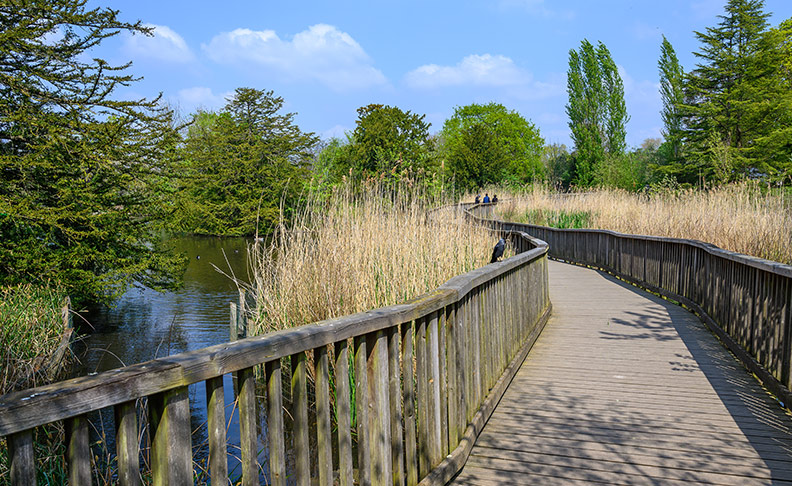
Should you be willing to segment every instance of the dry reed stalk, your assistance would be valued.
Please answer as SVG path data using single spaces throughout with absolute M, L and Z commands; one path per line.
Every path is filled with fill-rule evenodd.
M 272 245 L 266 249 L 259 249 L 256 264 L 254 291 L 256 303 L 252 318 L 254 333 L 263 333 L 403 302 L 437 287 L 452 277 L 486 264 L 497 238 L 488 230 L 465 221 L 460 212 L 449 210 L 431 217 L 427 215 L 427 199 L 407 190 L 392 194 L 376 188 L 354 196 L 348 188 L 337 192 L 327 203 L 314 199 L 290 227 L 281 227 Z
M 725 249 L 792 265 L 792 201 L 789 196 L 779 192 L 761 191 L 754 185 L 742 182 L 705 191 L 697 190 L 665 191 L 636 194 L 618 190 L 598 190 L 578 195 L 560 195 L 543 188 L 524 194 L 511 196 L 500 205 L 499 211 L 503 218 L 523 218 L 528 211 L 538 209 L 568 212 L 589 212 L 591 228 L 606 229 L 624 233 L 694 239 L 710 243 Z

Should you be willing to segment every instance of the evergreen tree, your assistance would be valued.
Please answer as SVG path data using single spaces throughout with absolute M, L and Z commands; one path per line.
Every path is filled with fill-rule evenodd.
M 380 175 L 403 169 L 419 169 L 427 163 L 430 124 L 424 120 L 425 115 L 420 115 L 394 107 L 378 104 L 371 104 L 357 109 L 358 117 L 355 130 L 352 135 L 353 143 L 352 152 L 354 160 L 355 172 Z
M 783 34 L 780 30 L 769 30 L 763 0 L 728 0 L 718 26 L 696 34 L 703 47 L 694 55 L 701 61 L 686 79 L 684 112 L 687 167 L 687 179 L 701 177 L 726 181 L 744 176 L 773 175 L 785 170 L 789 163 L 790 147 L 789 117 L 790 89 L 779 66 L 783 66 L 784 56 L 781 41 Z
M 623 155 L 625 148 L 626 124 L 629 119 L 625 105 L 623 83 L 609 51 L 601 41 L 596 48 L 587 40 L 582 40 L 580 50 L 570 50 L 569 55 L 568 86 L 568 100 L 566 111 L 569 118 L 569 125 L 575 145 L 575 184 L 582 186 L 589 186 L 595 183 L 597 168 L 604 161 L 606 154 L 616 157 Z
M 182 193 L 176 226 L 180 230 L 198 234 L 239 236 L 266 233 L 280 220 L 281 204 L 288 216 L 302 194 L 308 175 L 307 165 L 313 159 L 313 148 L 319 140 L 311 133 L 304 133 L 293 123 L 294 113 L 280 114 L 284 101 L 272 92 L 248 88 L 238 88 L 220 113 L 200 112 L 195 114 L 187 131 L 183 151 L 183 170 L 186 180 Z
M 673 47 L 664 35 L 661 47 L 661 54 L 658 65 L 660 80 L 660 91 L 662 102 L 662 107 L 661 117 L 664 125 L 663 134 L 666 146 L 662 151 L 668 154 L 666 164 L 676 164 L 680 161 L 681 153 L 681 144 L 684 126 L 680 110 L 684 101 L 684 72 Z
M 172 123 L 172 113 L 156 100 L 122 100 L 114 97 L 116 89 L 136 81 L 127 71 L 129 64 L 113 66 L 88 54 L 105 39 L 123 31 L 145 35 L 151 32 L 139 23 L 129 24 L 118 19 L 118 12 L 102 8 L 86 9 L 86 0 L 6 0 L 0 4 L 0 233 L 0 284 L 24 281 L 62 284 L 75 300 L 108 300 L 135 281 L 156 288 L 177 285 L 182 259 L 163 249 L 158 232 L 169 209 L 166 189 L 171 185 L 169 163 L 179 139 Z

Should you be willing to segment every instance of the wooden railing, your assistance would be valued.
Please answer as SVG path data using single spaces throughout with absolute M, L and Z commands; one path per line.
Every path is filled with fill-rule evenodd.
M 599 268 L 679 302 L 696 312 L 708 326 L 721 340 L 789 409 L 792 405 L 792 266 L 782 264 L 724 250 L 713 245 L 694 240 L 632 235 L 603 230 L 559 229 L 525 224 L 501 223 L 501 229 L 526 232 L 548 243 L 551 258 Z M 473 209 L 479 216 L 492 218 L 492 207 L 482 207 Z
M 11 484 L 31 486 L 36 480 L 33 440 L 35 427 L 64 420 L 69 484 L 89 485 L 92 477 L 88 414 L 109 407 L 113 407 L 118 484 L 140 484 L 142 448 L 148 454 L 153 484 L 193 484 L 194 470 L 191 445 L 189 385 L 205 382 L 208 421 L 209 467 L 212 484 L 228 483 L 227 441 L 223 375 L 235 374 L 243 484 L 258 484 L 261 474 L 273 485 L 286 485 L 286 458 L 294 459 L 289 483 L 331 485 L 352 485 L 356 468 L 358 485 L 407 485 L 444 483 L 460 470 L 481 428 L 544 325 L 550 312 L 546 244 L 521 233 L 510 233 L 519 255 L 454 278 L 435 290 L 406 303 L 193 351 L 0 397 L 0 436 L 5 436 L 10 456 Z M 268 463 L 260 467 L 257 437 L 257 382 L 264 387 Z M 148 444 L 140 446 L 143 426 L 148 427 Z M 141 410 L 139 398 L 147 398 L 147 411 Z M 284 409 L 292 426 L 284 427 Z

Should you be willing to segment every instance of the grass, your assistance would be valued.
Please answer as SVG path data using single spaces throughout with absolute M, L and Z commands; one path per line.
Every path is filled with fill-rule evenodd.
M 705 190 L 692 190 L 666 189 L 636 194 L 618 190 L 597 190 L 576 195 L 562 195 L 540 187 L 523 194 L 504 197 L 498 208 L 500 219 L 555 226 L 548 222 L 547 214 L 558 215 L 559 220 L 575 219 L 574 215 L 587 214 L 585 227 L 607 229 L 624 233 L 694 239 L 710 243 L 725 249 L 792 265 L 792 196 L 782 191 L 770 191 L 752 183 L 741 183 Z
M 69 356 L 65 353 L 65 360 L 53 360 L 52 356 L 60 346 L 65 328 L 61 310 L 64 300 L 64 294 L 56 290 L 32 285 L 0 286 L 0 367 L 0 395 L 48 383 L 63 376 Z M 36 428 L 34 442 L 38 484 L 63 484 L 66 478 L 63 441 L 64 433 L 61 423 Z M 3 443 L 0 447 L 0 485 L 9 482 L 9 467 L 7 446 Z
M 0 358 L 2 362 L 0 369 L 0 394 L 44 384 L 57 374 L 57 370 L 50 369 L 49 359 L 59 346 L 64 330 L 61 308 L 64 303 L 64 295 L 56 290 L 26 284 L 0 288 Z
M 441 205 L 443 201 L 408 188 L 393 193 L 371 185 L 366 191 L 353 191 L 348 187 L 339 190 L 326 201 L 315 199 L 308 204 L 292 225 L 279 227 L 271 246 L 256 251 L 254 292 L 256 303 L 253 319 L 255 333 L 263 333 L 403 302 L 437 287 L 452 277 L 487 264 L 497 238 L 489 230 L 465 221 L 462 215 L 450 209 L 428 214 L 427 209 Z

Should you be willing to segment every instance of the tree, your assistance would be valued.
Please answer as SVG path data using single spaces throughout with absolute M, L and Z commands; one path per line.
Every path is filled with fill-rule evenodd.
M 248 88 L 238 88 L 220 113 L 200 112 L 193 115 L 192 122 L 186 132 L 182 163 L 186 181 L 183 188 L 177 228 L 191 233 L 213 235 L 250 235 L 266 232 L 280 220 L 281 204 L 287 218 L 301 195 L 308 177 L 307 165 L 313 158 L 313 148 L 319 140 L 311 133 L 304 133 L 293 123 L 294 113 L 280 114 L 284 101 L 272 92 Z
M 443 144 L 441 149 L 448 160 L 450 170 L 455 176 L 457 181 L 464 180 L 486 180 L 493 183 L 511 182 L 519 184 L 528 183 L 545 176 L 545 172 L 542 157 L 544 142 L 537 127 L 516 112 L 494 102 L 486 104 L 472 104 L 456 108 L 453 116 L 446 121 L 440 134 Z M 497 168 L 498 172 L 473 177 L 471 173 L 460 172 L 468 165 L 460 163 L 459 154 L 470 154 L 473 148 L 465 146 L 474 133 L 473 128 L 479 125 L 489 127 L 490 135 L 498 145 L 502 146 L 505 157 L 502 168 L 500 162 L 493 164 L 486 162 L 491 171 Z M 484 132 L 476 132 L 476 137 L 485 137 Z M 479 152 L 480 156 L 486 152 Z
M 687 163 L 685 173 L 687 178 L 701 177 L 726 181 L 740 177 L 777 174 L 789 168 L 789 156 L 792 145 L 789 110 L 792 93 L 784 69 L 778 68 L 785 65 L 785 37 L 789 33 L 782 28 L 769 30 L 763 0 L 729 0 L 717 26 L 695 34 L 702 45 L 699 51 L 694 54 L 700 61 L 686 79 L 684 111 L 686 155 Z
M 581 186 L 589 186 L 595 183 L 597 166 L 602 163 L 606 155 L 619 156 L 623 154 L 626 147 L 626 124 L 629 120 L 624 99 L 623 83 L 609 51 L 601 41 L 596 48 L 589 41 L 584 39 L 578 52 L 572 48 L 569 53 L 568 86 L 568 100 L 566 111 L 569 118 L 569 125 L 575 145 L 575 183 Z
M 112 66 L 102 59 L 90 59 L 89 52 L 103 41 L 123 31 L 146 35 L 151 33 L 139 23 L 120 22 L 117 11 L 99 8 L 86 10 L 85 0 L 7 1 L 0 4 L 0 196 L 0 284 L 21 282 L 54 283 L 64 286 L 76 301 L 108 301 L 135 281 L 157 289 L 178 284 L 182 260 L 164 248 L 159 236 L 168 208 L 167 188 L 172 185 L 169 164 L 178 141 L 171 110 L 162 107 L 158 100 L 123 100 L 113 97 L 117 88 L 136 81 L 127 71 L 130 64 Z
M 681 153 L 681 145 L 684 127 L 681 111 L 684 100 L 684 71 L 670 42 L 664 35 L 661 47 L 661 54 L 658 65 L 660 80 L 660 91 L 662 102 L 662 109 L 661 116 L 664 126 L 662 133 L 666 143 L 668 156 L 666 163 L 671 164 L 676 164 L 680 161 Z
M 501 143 L 498 136 L 493 127 L 481 122 L 462 128 L 459 137 L 450 150 L 449 163 L 454 176 L 457 190 L 463 192 L 476 190 L 488 184 L 499 183 L 502 179 L 502 174 L 508 163 L 509 155 L 505 145 Z
M 352 153 L 354 169 L 357 174 L 380 175 L 403 169 L 414 170 L 425 166 L 428 158 L 429 123 L 424 120 L 425 116 L 403 111 L 399 108 L 378 104 L 371 104 L 357 109 L 358 117 L 355 130 L 352 135 Z

